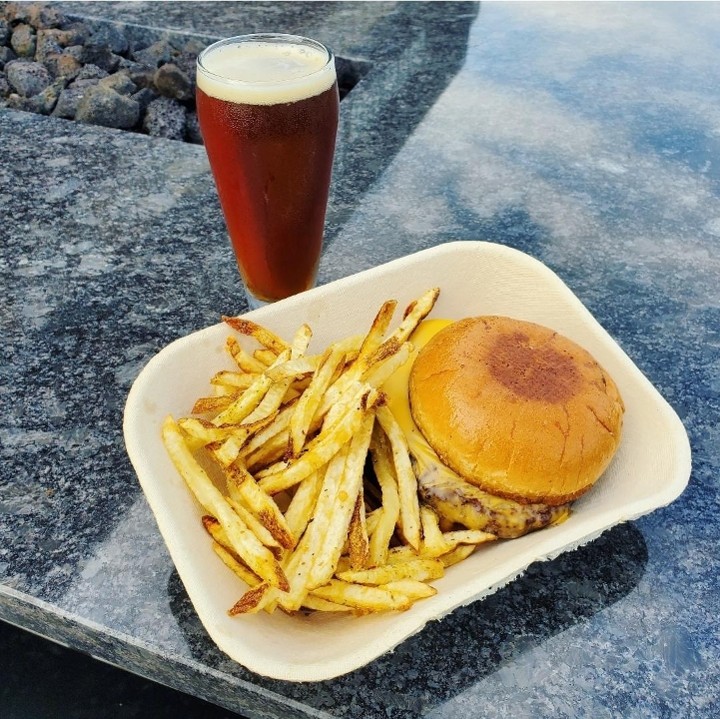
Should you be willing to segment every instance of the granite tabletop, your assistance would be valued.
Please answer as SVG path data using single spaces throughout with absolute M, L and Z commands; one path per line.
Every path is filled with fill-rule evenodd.
M 319 281 L 324 283 L 424 248 L 459 239 L 485 239 L 522 250 L 546 264 L 562 278 L 678 413 L 690 438 L 694 464 L 688 487 L 675 502 L 637 520 L 618 525 L 584 547 L 531 567 L 522 577 L 483 601 L 460 608 L 363 668 L 331 681 L 297 684 L 256 676 L 222 654 L 207 636 L 178 578 L 124 450 L 121 412 L 131 383 L 154 353 L 174 339 L 246 308 L 203 147 L 4 109 L 0 111 L 0 273 L 3 355 L 0 368 L 0 619 L 53 642 L 1 625 L 4 651 L 0 716 L 23 716 L 18 696 L 46 692 L 34 669 L 69 662 L 54 642 L 95 657 L 64 675 L 65 693 L 49 716 L 161 716 L 147 686 L 166 685 L 169 698 L 196 697 L 210 704 L 183 705 L 184 716 L 407 718 L 536 717 L 715 717 L 720 715 L 720 78 L 720 5 L 713 3 L 61 3 L 66 12 L 131 24 L 137 33 L 178 32 L 210 38 L 266 29 L 307 34 L 331 45 L 338 55 L 367 63 L 370 70 L 342 102 L 338 151 Z M 122 714 L 107 663 L 152 681 L 134 689 L 132 707 Z

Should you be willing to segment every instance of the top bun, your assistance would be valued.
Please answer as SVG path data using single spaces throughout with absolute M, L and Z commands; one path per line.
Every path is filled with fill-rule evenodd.
M 587 491 L 606 469 L 620 442 L 624 405 L 614 381 L 587 351 L 555 331 L 536 324 L 500 316 L 481 316 L 458 321 L 442 329 L 419 352 L 411 372 L 408 393 L 415 423 L 443 462 L 465 479 L 492 494 L 525 503 L 565 504 Z

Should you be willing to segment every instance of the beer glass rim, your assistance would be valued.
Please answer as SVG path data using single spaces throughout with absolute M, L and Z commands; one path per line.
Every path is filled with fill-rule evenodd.
M 215 80 L 229 85 L 244 86 L 278 86 L 286 83 L 290 84 L 313 76 L 326 70 L 329 65 L 334 62 L 334 54 L 327 46 L 313 39 L 298 35 L 278 33 L 252 33 L 226 38 L 213 43 L 200 52 L 197 58 L 197 66 L 199 71 Z M 322 51 L 326 56 L 326 62 L 320 67 L 306 74 L 282 80 L 273 80 L 265 81 L 255 80 L 251 81 L 231 78 L 215 73 L 205 67 L 203 59 L 221 47 L 231 45 L 235 45 L 249 42 L 290 43 L 289 44 L 310 46 Z

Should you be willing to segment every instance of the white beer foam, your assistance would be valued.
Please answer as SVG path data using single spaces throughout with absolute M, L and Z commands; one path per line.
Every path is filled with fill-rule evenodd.
M 247 42 L 223 45 L 201 56 L 197 73 L 197 86 L 208 95 L 226 101 L 245 104 L 268 105 L 291 102 L 315 96 L 330 88 L 336 79 L 335 63 L 328 61 L 328 54 L 318 48 L 291 44 L 263 42 Z

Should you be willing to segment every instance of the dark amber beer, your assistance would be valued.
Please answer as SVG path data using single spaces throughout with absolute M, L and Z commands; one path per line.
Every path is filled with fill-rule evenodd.
M 229 233 L 251 306 L 278 300 L 313 287 L 321 251 L 337 127 L 339 102 L 334 57 L 324 46 L 306 38 L 283 35 L 249 35 L 224 40 L 205 49 L 198 58 L 197 79 L 197 107 L 201 131 Z

